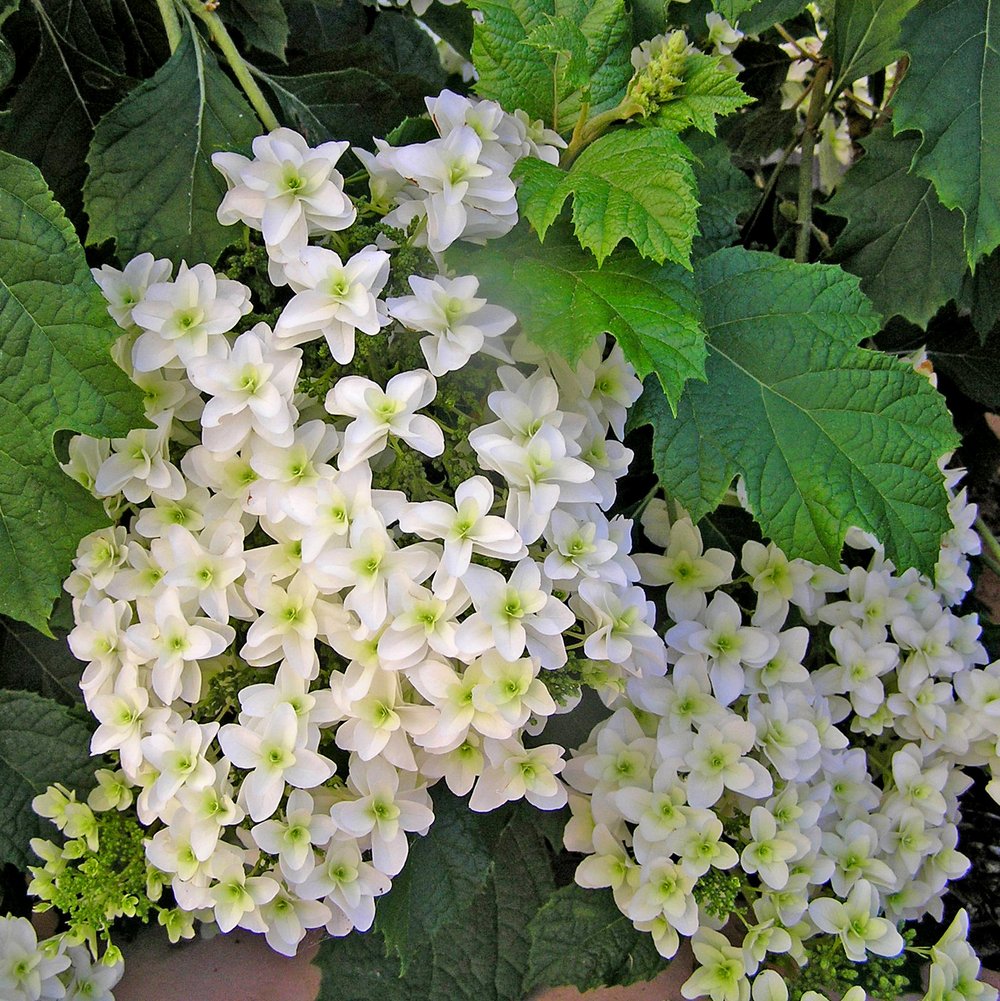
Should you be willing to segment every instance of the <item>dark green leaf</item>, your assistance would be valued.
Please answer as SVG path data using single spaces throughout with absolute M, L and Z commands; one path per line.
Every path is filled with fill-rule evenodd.
M 482 820 L 470 811 L 466 801 L 436 790 L 434 797 L 435 820 L 427 836 L 411 838 L 410 852 L 404 871 L 394 880 L 391 892 L 378 903 L 377 928 L 384 936 L 387 946 L 399 956 L 402 974 L 406 972 L 410 962 L 455 914 L 466 909 L 490 876 L 493 866 L 492 847 L 483 829 Z
M 31 693 L 0 691 L 0 862 L 11 862 L 23 869 L 29 864 L 38 863 L 27 847 L 32 837 L 52 837 L 56 831 L 50 822 L 35 815 L 31 808 L 31 800 L 54 782 L 85 793 L 93 784 L 94 767 L 89 757 L 90 729 L 80 716 L 61 704 Z
M 854 346 L 878 331 L 881 323 L 858 287 L 858 280 L 835 267 L 799 264 L 734 247 L 712 255 L 695 267 L 709 337 L 708 384 L 689 382 L 675 419 L 649 382 L 634 414 L 633 425 L 653 424 L 655 468 L 668 493 L 681 502 L 697 520 L 717 506 L 736 473 L 744 476 L 751 510 L 765 533 L 791 556 L 836 565 L 847 529 L 855 525 L 879 537 L 897 566 L 933 572 L 942 533 L 950 526 L 938 458 L 958 444 L 943 398 L 909 366 L 883 354 Z
M 282 111 L 282 121 L 303 134 L 311 145 L 330 140 L 348 140 L 354 145 L 370 146 L 373 136 L 382 137 L 406 115 L 400 108 L 400 94 L 398 88 L 371 73 L 354 67 L 342 70 L 293 76 L 265 75 L 264 79 L 274 92 Z
M 879 129 L 863 141 L 865 156 L 849 170 L 824 210 L 849 220 L 836 242 L 834 260 L 862 279 L 862 288 L 884 316 L 900 315 L 924 328 L 939 307 L 957 295 L 966 269 L 962 242 L 963 222 L 960 212 L 947 210 L 941 203 L 930 181 L 908 170 L 920 141 L 918 133 L 910 132 L 892 137 L 887 129 Z
M 697 202 L 691 152 L 670 129 L 647 128 L 616 131 L 601 137 L 585 149 L 567 172 L 536 158 L 525 158 L 518 163 L 516 174 L 522 181 L 517 202 L 542 239 L 557 217 L 566 198 L 573 195 L 573 228 L 581 245 L 595 254 L 600 265 L 624 239 L 630 239 L 642 255 L 661 263 L 666 259 L 689 268 L 691 242 L 695 233 Z
M 412 116 L 405 119 L 385 136 L 390 145 L 399 146 L 429 141 L 438 138 L 439 134 L 429 116 Z
M 964 394 L 987 409 L 995 412 L 1000 410 L 1000 334 L 996 331 L 982 342 L 971 330 L 949 338 L 945 346 L 928 348 L 928 354 L 935 367 L 954 381 Z
M 360 41 L 368 32 L 367 13 L 370 9 L 349 0 L 282 0 L 289 25 L 289 50 L 310 53 L 322 53 L 344 48 Z
M 703 135 L 692 135 L 686 139 L 696 158 L 694 168 L 700 204 L 697 215 L 699 235 L 694 236 L 693 256 L 703 257 L 717 250 L 731 245 L 738 240 L 740 231 L 736 220 L 752 211 L 759 197 L 759 192 L 747 176 L 732 164 L 727 146 L 722 142 Z
M 759 0 L 712 0 L 712 5 L 715 11 L 732 24 L 736 24 L 740 18 L 758 4 Z
M 509 111 L 519 108 L 560 131 L 571 129 L 579 114 L 583 96 L 580 89 L 565 80 L 553 93 L 553 73 L 544 53 L 529 43 L 528 36 L 551 16 L 564 17 L 576 23 L 587 40 L 587 62 L 590 75 L 590 113 L 608 110 L 619 102 L 633 71 L 630 61 L 631 25 L 623 0 L 466 0 L 470 7 L 484 12 L 484 22 L 476 26 L 473 47 L 473 60 L 479 73 L 476 89 L 480 96 L 498 101 Z
M 574 362 L 599 333 L 611 332 L 641 376 L 655 371 L 673 407 L 687 379 L 702 379 L 705 349 L 699 306 L 690 275 L 678 265 L 658 265 L 623 247 L 601 266 L 566 232 L 555 227 L 544 247 L 528 232 L 506 238 L 498 247 L 478 252 L 471 258 L 471 270 L 481 277 L 486 295 L 515 311 L 527 336 L 547 350 L 557 352 Z
M 413 955 L 404 975 L 400 975 L 399 960 L 386 952 L 379 933 L 323 942 L 316 960 L 323 974 L 318 1001 L 368 1001 L 378 995 L 397 1001 L 524 1001 L 529 942 L 527 928 L 532 917 L 554 889 L 551 865 L 536 810 L 520 803 L 503 827 L 494 847 L 492 873 L 466 907 L 443 915 L 437 931 Z M 495 816 L 470 815 L 486 839 L 496 824 Z
M 531 941 L 526 985 L 530 990 L 569 984 L 585 992 L 601 986 L 622 985 L 654 979 L 668 964 L 658 953 L 648 933 L 637 931 L 617 906 L 610 889 L 590 890 L 570 883 L 556 891 L 534 917 L 528 929 Z
M 900 30 L 902 19 L 919 0 L 835 0 L 829 10 L 823 9 L 831 24 L 829 33 L 822 50 L 833 58 L 834 63 L 832 92 L 837 93 L 855 80 L 880 70 L 897 60 L 902 53 L 900 46 Z
M 895 130 L 918 129 L 924 139 L 913 160 L 916 172 L 932 181 L 945 207 L 960 209 L 965 217 L 965 251 L 971 266 L 1000 244 L 1000 144 L 995 133 L 1000 116 L 1000 56 L 995 39 L 1000 38 L 1000 0 L 921 0 L 904 19 L 900 44 L 911 56 L 910 68 L 896 96 L 893 121 Z
M 224 249 L 241 239 L 239 227 L 223 227 L 216 219 L 216 211 L 227 187 L 221 174 L 211 165 L 211 154 L 219 150 L 243 150 L 262 129 L 255 115 L 197 36 L 187 33 L 174 54 L 152 79 L 141 85 L 99 123 L 87 160 L 91 170 L 84 190 L 85 206 L 91 222 L 89 241 L 95 244 L 114 237 L 119 257 L 124 260 L 144 251 L 178 260 L 214 263 Z
M 957 299 L 958 305 L 964 310 L 968 311 L 974 327 L 983 341 L 992 330 L 1000 317 L 1000 251 L 994 251 L 979 262 L 974 273 L 967 272 Z
M 219 7 L 219 15 L 228 26 L 237 30 L 248 44 L 283 60 L 289 36 L 289 27 L 282 0 L 223 0 Z
M 84 665 L 72 654 L 64 636 L 52 640 L 26 624 L 0 618 L 0 688 L 31 691 L 67 705 L 76 705 L 82 700 L 79 682 Z
M 474 24 L 470 10 L 461 3 L 447 5 L 433 1 L 428 8 L 419 18 L 423 22 L 448 43 L 465 59 L 470 59 L 474 34 Z
M 14 51 L 6 40 L 0 35 L 0 93 L 7 87 L 14 75 L 16 64 Z M 6 0 L 0 6 L 0 30 L 9 16 L 18 8 L 19 0 Z
M 107 523 L 102 506 L 62 471 L 52 450 L 53 434 L 62 429 L 102 436 L 122 435 L 144 423 L 140 393 L 110 359 L 109 346 L 120 332 L 107 315 L 105 302 L 93 281 L 75 233 L 35 167 L 8 154 L 0 153 L 0 422 L 5 432 L 0 464 L 0 612 L 28 622 L 43 631 L 52 603 L 60 591 L 79 537 Z
M 803 11 L 807 5 L 803 0 L 759 0 L 749 11 L 740 18 L 740 28 L 750 34 L 760 34 L 776 23 L 782 23 L 794 17 Z

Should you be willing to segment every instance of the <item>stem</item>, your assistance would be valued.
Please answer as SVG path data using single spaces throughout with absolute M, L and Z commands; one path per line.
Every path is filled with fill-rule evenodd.
M 830 61 L 824 61 L 817 69 L 813 84 L 813 91 L 811 96 L 801 148 L 801 158 L 799 171 L 797 233 L 795 252 L 795 262 L 805 263 L 808 259 L 812 228 L 813 188 L 813 169 L 817 130 L 823 116 L 826 100 L 826 85 L 831 67 Z
M 279 123 L 228 32 L 218 15 L 208 8 L 199 0 L 186 0 L 191 11 L 208 27 L 212 39 L 221 51 L 265 128 L 269 131 L 279 128 Z
M 747 235 L 752 231 L 758 220 L 762 210 L 774 188 L 781 172 L 791 155 L 801 142 L 804 132 L 798 128 L 792 139 L 784 149 L 781 157 L 775 166 L 764 188 L 755 210 L 745 228 Z
M 891 88 L 889 93 L 884 99 L 881 110 L 876 118 L 872 128 L 877 128 L 885 118 L 891 115 L 890 105 L 900 84 L 905 77 L 907 73 L 909 65 L 909 58 L 904 55 L 899 59 Z
M 985 547 L 982 557 L 996 573 L 1000 567 L 1000 543 L 987 526 L 981 517 L 976 517 L 975 528 Z
M 784 38 L 787 43 L 791 44 L 803 59 L 815 63 L 819 63 L 819 58 L 802 47 L 798 41 L 780 24 L 775 24 L 774 27 L 780 36 Z
M 157 0 L 157 5 L 165 30 L 171 55 L 175 52 L 181 41 L 182 36 L 179 18 L 173 0 Z
M 560 159 L 560 166 L 567 168 L 573 163 L 585 147 L 597 139 L 612 125 L 618 122 L 627 120 L 640 113 L 641 109 L 627 95 L 619 105 L 595 116 L 581 126 L 578 120 L 569 145 L 564 151 Z

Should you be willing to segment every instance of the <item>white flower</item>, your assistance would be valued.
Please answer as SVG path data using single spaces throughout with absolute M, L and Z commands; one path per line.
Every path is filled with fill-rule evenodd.
M 149 286 L 169 280 L 173 264 L 167 259 L 155 259 L 151 253 L 142 253 L 130 260 L 121 272 L 107 263 L 99 269 L 91 269 L 91 273 L 108 303 L 108 312 L 123 330 L 135 328 L 132 312 L 133 308 L 142 301 Z
M 373 865 L 389 876 L 394 876 L 403 868 L 408 852 L 406 832 L 426 833 L 434 819 L 429 797 L 424 787 L 400 789 L 400 774 L 391 764 L 378 758 L 369 761 L 355 760 L 351 762 L 348 785 L 359 798 L 333 804 L 330 815 L 339 828 L 358 838 L 371 835 Z
M 345 470 L 379 453 L 386 447 L 390 434 L 399 438 L 418 451 L 433 458 L 445 451 L 442 430 L 431 418 L 415 413 L 434 399 L 437 389 L 435 378 L 427 371 L 416 370 L 401 373 L 391 378 L 383 391 L 376 383 L 357 375 L 341 378 L 326 396 L 325 407 L 330 414 L 353 417 L 344 434 L 343 446 L 338 459 L 340 469 Z
M 515 187 L 509 176 L 514 160 L 508 155 L 502 163 L 495 160 L 493 167 L 482 162 L 483 143 L 471 126 L 462 125 L 443 138 L 399 148 L 385 148 L 381 154 L 385 163 L 402 177 L 415 183 L 427 195 L 418 201 L 405 201 L 385 218 L 386 223 L 405 228 L 412 219 L 424 216 L 427 235 L 417 239 L 435 253 L 442 252 L 460 237 L 500 236 L 512 229 L 517 220 Z
M 501 306 L 487 304 L 487 299 L 474 297 L 480 282 L 475 276 L 464 276 L 451 279 L 439 275 L 431 280 L 414 274 L 407 279 L 414 295 L 387 299 L 388 313 L 411 330 L 427 332 L 430 336 L 421 338 L 420 345 L 431 373 L 439 377 L 464 366 L 474 354 L 483 349 L 487 339 L 496 338 L 511 328 L 516 321 L 515 315 Z
M 641 573 L 643 582 L 652 585 L 669 584 L 666 597 L 668 610 L 676 622 L 697 617 L 707 606 L 706 593 L 731 581 L 735 558 L 732 554 L 718 549 L 711 549 L 704 553 L 701 533 L 689 518 L 682 518 L 670 524 L 668 545 L 664 555 L 637 554 L 633 558 Z
M 184 496 L 186 489 L 180 472 L 169 460 L 168 442 L 170 431 L 170 419 L 161 417 L 152 429 L 140 428 L 130 431 L 126 437 L 111 439 L 112 451 L 100 466 L 93 487 L 95 495 L 106 497 L 121 493 L 132 503 L 142 503 L 154 493 L 170 499 L 179 499 Z
M 215 771 L 205 756 L 208 749 L 218 732 L 219 723 L 200 724 L 192 720 L 188 720 L 175 729 L 157 732 L 143 738 L 141 742 L 142 755 L 157 772 L 157 777 L 147 795 L 150 809 L 161 812 L 166 804 L 185 785 L 194 790 L 200 790 L 212 784 L 216 777 Z
M 499 741 L 488 739 L 485 743 L 489 765 L 478 779 L 469 802 L 470 808 L 477 812 L 488 812 L 508 801 L 524 798 L 538 809 L 553 810 L 561 808 L 567 801 L 566 789 L 555 776 L 566 766 L 561 756 L 563 749 L 554 743 L 526 749 L 516 740 Z
M 195 360 L 188 365 L 189 378 L 196 387 L 211 396 L 201 415 L 204 444 L 213 451 L 232 454 L 242 447 L 251 433 L 278 447 L 288 447 L 294 439 L 293 425 L 298 415 L 290 402 L 301 365 L 301 351 L 283 350 L 274 346 L 270 329 L 265 323 L 260 323 L 238 337 L 226 357 Z
M 473 553 L 505 560 L 520 560 L 528 553 L 516 529 L 505 519 L 489 514 L 494 502 L 494 488 L 485 476 L 475 476 L 461 483 L 455 490 L 455 507 L 437 500 L 407 505 L 399 514 L 399 526 L 404 532 L 416 534 L 423 539 L 442 539 L 444 546 L 439 570 L 435 575 L 435 588 L 444 598 L 454 587 L 455 581 L 463 576 L 470 565 Z
M 746 970 L 741 949 L 730 944 L 723 934 L 702 926 L 692 938 L 692 947 L 697 963 L 695 971 L 681 986 L 681 995 L 687 999 L 709 996 L 713 1001 L 750 1001 L 750 984 L 745 975 Z
M 299 895 L 307 899 L 323 898 L 326 904 L 349 919 L 347 927 L 332 933 L 343 935 L 353 927 L 362 932 L 369 929 L 374 921 L 375 911 L 374 898 L 386 892 L 391 884 L 390 878 L 363 860 L 356 839 L 346 835 L 337 835 L 325 849 L 325 855 L 307 880 L 297 888 Z
M 259 728 L 229 723 L 220 730 L 218 739 L 224 753 L 239 768 L 252 770 L 243 781 L 240 793 L 254 822 L 264 821 L 274 814 L 285 789 L 285 784 L 307 789 L 320 785 L 334 773 L 335 765 L 328 759 L 300 744 L 296 713 L 290 704 L 285 703 L 277 705 L 271 715 Z
M 343 176 L 334 167 L 350 144 L 346 142 L 327 142 L 313 149 L 308 146 L 302 136 L 288 128 L 279 128 L 253 140 L 254 160 L 233 152 L 219 152 L 212 155 L 212 163 L 225 177 L 229 189 L 218 210 L 219 221 L 224 225 L 242 222 L 261 231 L 271 255 L 287 258 L 306 246 L 310 234 L 344 230 L 356 220 L 356 209 L 343 191 Z
M 698 907 L 692 892 L 696 880 L 670 859 L 661 859 L 641 867 L 639 884 L 624 910 L 627 916 L 633 920 L 646 921 L 661 915 L 681 934 L 692 935 L 699 929 Z
M 333 358 L 342 365 L 350 362 L 354 355 L 356 330 L 374 336 L 387 322 L 384 304 L 377 300 L 389 276 L 389 254 L 372 246 L 364 248 L 344 263 L 338 254 L 328 248 L 311 246 L 303 249 L 296 259 L 285 262 L 284 269 L 290 285 L 296 293 L 282 311 L 275 325 L 275 339 L 280 346 L 301 344 L 321 336 L 325 338 Z
M 325 846 L 333 836 L 336 826 L 330 814 L 317 814 L 313 797 L 303 789 L 296 789 L 289 795 L 283 820 L 270 819 L 256 825 L 250 830 L 253 840 L 263 851 L 277 857 L 280 872 L 291 883 L 300 883 L 311 874 L 314 866 L 312 846 Z
M 62 984 L 56 979 L 57 975 L 69 967 L 72 960 L 60 949 L 53 954 L 40 948 L 35 931 L 28 919 L 22 917 L 0 916 L 0 989 L 4 998 L 13 1001 L 38 1001 L 40 997 L 59 998 L 63 992 Z
M 212 868 L 215 881 L 209 894 L 216 921 L 221 931 L 228 932 L 241 923 L 259 907 L 274 898 L 279 889 L 279 883 L 267 876 L 248 876 L 241 853 L 235 850 L 217 855 L 212 861 Z
M 519 562 L 508 580 L 495 571 L 473 564 L 466 571 L 463 582 L 473 601 L 476 611 L 459 626 L 455 640 L 463 659 L 471 659 L 494 646 L 507 661 L 515 661 L 528 649 L 529 654 L 538 657 L 543 667 L 551 669 L 562 666 L 567 660 L 562 634 L 574 621 L 573 613 L 548 592 L 548 581 L 543 581 L 539 566 L 529 558 Z
M 815 899 L 809 905 L 809 917 L 820 930 L 839 937 L 847 957 L 853 962 L 865 962 L 867 950 L 881 956 L 891 957 L 899 954 L 904 949 L 904 941 L 892 923 L 884 918 L 876 917 L 879 901 L 877 893 L 868 881 L 861 879 L 856 882 L 846 900 L 842 902 L 828 897 Z
M 216 274 L 208 264 L 197 264 L 190 269 L 183 261 L 174 280 L 159 282 L 151 286 L 141 302 L 132 309 L 133 321 L 143 329 L 133 347 L 132 362 L 138 372 L 148 372 L 167 366 L 177 368 L 203 357 L 223 358 L 228 343 L 222 335 L 233 329 L 240 318 L 251 311 L 250 291 L 245 285 Z

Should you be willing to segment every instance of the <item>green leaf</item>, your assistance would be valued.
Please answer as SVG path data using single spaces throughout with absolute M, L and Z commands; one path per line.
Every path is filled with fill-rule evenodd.
M 80 704 L 82 697 L 79 684 L 84 666 L 72 653 L 64 636 L 56 639 L 48 638 L 30 626 L 7 619 L 0 619 L 0 689 L 15 689 L 31 691 L 69 706 Z
M 6 88 L 13 78 L 16 67 L 15 52 L 6 40 L 0 35 L 0 91 Z M 0 30 L 4 23 L 11 14 L 17 10 L 20 0 L 6 0 L 0 6 Z
M 758 4 L 759 0 L 712 0 L 712 6 L 715 11 L 732 24 L 734 24 L 745 14 Z
M 284 61 L 289 34 L 288 20 L 281 0 L 224 0 L 219 7 L 219 15 L 228 26 L 236 29 L 247 43 Z
M 434 797 L 434 822 L 427 836 L 412 838 L 406 866 L 394 881 L 390 893 L 378 902 L 377 927 L 384 936 L 387 947 L 399 956 L 401 973 L 405 973 L 411 961 L 455 914 L 467 908 L 478 891 L 484 886 L 492 871 L 492 847 L 484 833 L 482 820 L 470 811 L 466 801 L 436 790 Z
M 600 265 L 625 238 L 631 240 L 642 255 L 661 263 L 667 259 L 689 268 L 691 245 L 696 226 L 697 200 L 690 151 L 670 129 L 625 129 L 606 134 L 584 149 L 568 171 L 534 158 L 521 159 L 514 175 L 522 179 L 518 205 L 542 238 L 559 213 L 566 198 L 573 194 L 573 225 L 580 244 L 594 253 Z
M 262 128 L 252 110 L 196 35 L 188 33 L 165 65 L 152 78 L 138 87 L 98 124 L 87 160 L 91 170 L 84 189 L 84 202 L 91 224 L 87 242 L 95 244 L 114 237 L 122 261 L 144 251 L 174 259 L 213 264 L 224 249 L 242 239 L 239 227 L 222 227 L 215 214 L 226 189 L 224 178 L 211 164 L 212 152 L 245 148 Z
M 971 266 L 1000 244 L 1000 146 L 996 132 L 1000 114 L 1000 57 L 995 40 L 1000 36 L 1000 0 L 921 0 L 904 19 L 900 44 L 911 56 L 910 68 L 895 98 L 893 122 L 896 132 L 917 128 L 924 139 L 913 160 L 916 172 L 932 181 L 944 206 L 961 210 L 965 218 L 964 250 Z
M 727 116 L 753 100 L 743 90 L 736 75 L 720 58 L 699 53 L 686 56 L 682 83 L 670 100 L 659 108 L 649 120 L 652 124 L 681 132 L 690 127 L 715 135 L 717 116 Z
M 983 341 L 972 330 L 950 336 L 941 347 L 928 347 L 928 355 L 936 370 L 941 371 L 956 384 L 966 396 L 993 412 L 1000 410 L 1000 332 L 995 331 Z
M 956 299 L 958 306 L 967 311 L 980 338 L 983 342 L 1000 319 L 1000 251 L 994 251 L 979 262 L 974 273 L 966 272 L 962 287 Z
M 4 429 L 4 445 L 0 453 L 0 613 L 27 621 L 44 632 L 52 601 L 58 596 L 79 537 L 107 523 L 102 506 L 60 469 L 52 447 L 54 433 L 62 429 L 100 436 L 125 435 L 131 428 L 145 425 L 139 392 L 113 363 L 107 349 L 120 332 L 108 316 L 104 300 L 93 280 L 75 233 L 35 166 L 0 152 L 0 424 Z
M 900 315 L 924 328 L 939 307 L 958 294 L 965 272 L 962 214 L 943 207 L 929 179 L 908 172 L 920 138 L 914 131 L 892 137 L 887 129 L 878 129 L 862 142 L 866 155 L 850 169 L 823 210 L 848 219 L 848 224 L 836 241 L 834 260 L 862 279 L 862 289 L 884 316 Z
M 442 914 L 436 931 L 413 954 L 404 974 L 395 955 L 385 951 L 381 936 L 376 932 L 322 943 L 315 961 L 323 973 L 318 1001 L 368 1001 L 375 996 L 390 997 L 394 1001 L 522 1001 L 525 996 L 524 978 L 528 959 L 528 924 L 554 889 L 552 869 L 538 812 L 523 803 L 509 813 L 498 837 L 494 836 L 497 815 L 468 815 L 479 831 L 477 842 L 492 844 L 493 862 L 488 878 L 463 908 Z M 433 872 L 412 874 L 423 885 L 433 877 Z M 411 858 L 406 865 L 411 868 L 416 861 Z
M 631 44 L 631 21 L 623 0 L 465 0 L 469 6 L 484 13 L 484 22 L 476 26 L 472 54 L 479 76 L 476 89 L 481 97 L 496 100 L 509 111 L 520 108 L 533 118 L 540 118 L 559 131 L 566 131 L 573 126 L 581 110 L 582 90 L 564 78 L 554 84 L 551 63 L 543 52 L 530 43 L 529 36 L 552 16 L 576 23 L 587 42 L 587 68 L 589 76 L 589 105 L 591 114 L 610 109 L 620 102 L 633 71 L 630 60 Z
M 760 34 L 776 23 L 782 23 L 791 19 L 803 11 L 806 6 L 805 0 L 761 0 L 753 4 L 752 8 L 740 18 L 740 29 L 749 34 Z
M 348 140 L 354 145 L 370 146 L 373 136 L 383 136 L 406 115 L 400 108 L 400 93 L 398 88 L 381 77 L 357 68 L 348 68 L 336 71 L 295 75 L 262 75 L 275 94 L 282 112 L 282 121 L 303 134 L 311 145 L 330 140 Z
M 0 853 L 0 863 L 13 863 L 22 869 L 37 861 L 27 846 L 32 837 L 52 837 L 56 831 L 50 822 L 35 815 L 31 808 L 31 800 L 54 782 L 85 793 L 93 784 L 94 767 L 89 755 L 90 729 L 83 716 L 54 701 L 26 692 L 0 691 Z
M 589 79 L 590 73 L 587 39 L 579 27 L 567 17 L 548 15 L 546 19 L 532 28 L 526 37 L 527 44 L 552 57 L 553 70 L 558 87 L 565 85 L 574 88 L 583 87 Z
M 703 257 L 717 250 L 731 245 L 738 240 L 740 233 L 737 221 L 740 216 L 749 214 L 756 204 L 760 194 L 748 177 L 732 163 L 727 146 L 722 142 L 703 135 L 692 135 L 687 140 L 696 158 L 694 168 L 700 204 L 697 217 L 699 234 L 694 237 L 693 251 L 694 257 Z
M 460 3 L 448 5 L 440 3 L 431 3 L 427 10 L 420 16 L 420 20 L 447 42 L 465 59 L 470 59 L 474 32 L 474 24 L 470 10 Z
M 612 333 L 641 376 L 655 372 L 672 407 L 676 406 L 686 380 L 704 378 L 705 345 L 699 305 L 690 275 L 676 264 L 657 265 L 625 247 L 599 266 L 591 255 L 581 249 L 567 232 L 555 229 L 544 246 L 523 230 L 491 248 L 469 255 L 463 249 L 463 263 L 480 277 L 487 296 L 515 311 L 528 337 L 549 351 L 558 352 L 574 363 L 595 337 L 604 332 Z
M 648 933 L 637 931 L 630 920 L 621 913 L 609 889 L 591 890 L 570 883 L 556 891 L 532 919 L 528 929 L 531 941 L 526 986 L 531 990 L 570 984 L 585 992 L 601 986 L 622 985 L 653 979 L 669 965 L 657 952 Z
M 881 322 L 858 287 L 858 279 L 834 267 L 796 264 L 770 255 L 731 248 L 712 255 L 695 268 L 708 332 L 707 385 L 689 382 L 675 419 L 650 384 L 634 412 L 633 425 L 654 425 L 654 466 L 665 487 L 698 520 L 718 504 L 737 473 L 745 478 L 750 508 L 765 534 L 792 556 L 836 565 L 848 527 L 857 526 L 879 537 L 897 566 L 932 573 L 942 533 L 950 526 L 938 458 L 959 443 L 942 397 L 906 364 L 884 354 L 854 346 L 878 331 Z
M 898 59 L 902 53 L 900 45 L 900 29 L 903 18 L 919 0 L 834 0 L 830 9 L 824 11 L 831 25 L 829 34 L 823 45 L 823 53 L 832 56 L 834 64 L 832 93 L 837 93 L 854 81 L 884 68 Z

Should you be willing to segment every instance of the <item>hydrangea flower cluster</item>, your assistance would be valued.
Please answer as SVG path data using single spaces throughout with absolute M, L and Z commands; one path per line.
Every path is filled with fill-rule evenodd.
M 109 441 L 74 438 L 67 470 L 103 500 L 118 522 L 83 539 L 67 584 L 76 619 L 69 646 L 87 665 L 80 687 L 98 722 L 91 751 L 118 758 L 101 783 L 120 792 L 104 809 L 134 797 L 153 880 L 167 885 L 181 910 L 220 927 L 261 931 L 275 950 L 291 955 L 309 927 L 341 935 L 371 927 L 376 901 L 407 860 L 407 833 L 426 833 L 434 818 L 429 786 L 440 780 L 482 812 L 521 797 L 545 810 L 565 805 L 563 747 L 523 744 L 560 706 L 550 693 L 586 657 L 610 678 L 666 669 L 666 654 L 629 553 L 631 521 L 606 515 L 632 454 L 621 442 L 626 414 L 642 387 L 617 346 L 599 342 L 572 368 L 517 336 L 515 315 L 480 296 L 476 277 L 446 272 L 429 255 L 456 239 L 498 235 L 513 225 L 515 203 L 509 173 L 514 157 L 534 151 L 521 118 L 447 92 L 427 103 L 443 138 L 366 157 L 375 191 L 385 181 L 397 204 L 384 220 L 411 233 L 354 248 L 377 231 L 360 225 L 336 164 L 346 144 L 330 142 L 313 150 L 286 128 L 254 141 L 254 159 L 219 153 L 215 160 L 231 187 L 218 212 L 222 222 L 243 221 L 263 234 L 272 281 L 288 284 L 273 324 L 255 317 L 248 287 L 204 264 L 173 266 L 148 254 L 94 273 L 124 334 L 117 355 L 145 392 L 150 426 Z
M 124 968 L 121 960 L 94 963 L 89 950 L 84 946 L 68 944 L 66 938 L 60 935 L 39 941 L 34 927 L 27 918 L 0 915 L 0 995 L 7 1001 L 55 1001 L 60 998 L 69 1001 L 114 1001 L 112 989 L 121 978 Z
M 564 768 L 573 816 L 566 830 L 566 847 L 586 854 L 575 878 L 584 887 L 611 887 L 619 907 L 667 958 L 675 954 L 682 938 L 691 938 L 699 967 L 684 987 L 683 996 L 745 1001 L 754 975 L 773 966 L 793 980 L 817 935 L 834 938 L 850 963 L 897 955 L 905 946 L 897 925 L 929 914 L 941 920 L 946 885 L 966 872 L 970 862 L 957 848 L 960 794 L 973 782 L 963 769 L 979 765 L 1000 776 L 1000 661 L 988 665 L 977 616 L 953 611 L 970 588 L 968 555 L 979 552 L 980 540 L 971 529 L 976 510 L 955 487 L 961 472 L 946 471 L 953 527 L 944 538 L 934 583 L 914 570 L 898 573 L 873 537 L 852 529 L 847 538 L 852 558 L 838 570 L 790 559 L 776 546 L 747 541 L 740 556 L 704 546 L 699 530 L 686 515 L 671 520 L 666 502 L 654 500 L 642 515 L 645 534 L 663 552 L 634 555 L 644 585 L 664 588 L 669 674 L 631 677 L 610 718 L 600 723 Z M 979 963 L 962 938 L 934 968 L 947 989 L 927 997 L 945 997 L 961 980 L 963 997 L 995 998 L 996 990 L 974 983 Z M 764 983 L 753 998 L 779 997 Z M 737 914 L 732 941 L 720 931 Z M 957 924 L 946 940 L 958 942 Z

